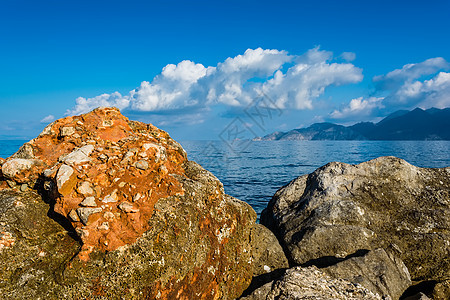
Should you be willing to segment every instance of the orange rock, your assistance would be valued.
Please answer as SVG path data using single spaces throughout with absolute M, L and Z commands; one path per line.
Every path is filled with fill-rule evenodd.
M 46 201 L 52 203 L 54 219 L 64 225 L 64 234 L 68 228 L 66 220 L 61 221 L 55 213 L 67 218 L 82 242 L 81 250 L 76 247 L 67 253 L 59 250 L 52 253 L 53 246 L 47 249 L 49 258 L 63 256 L 57 263 L 58 270 L 50 269 L 45 262 L 45 277 L 50 281 L 56 279 L 54 274 L 58 272 L 58 283 L 52 281 L 47 285 L 54 295 L 68 294 L 70 298 L 90 299 L 101 294 L 106 298 L 165 299 L 235 299 L 249 286 L 252 277 L 251 232 L 257 215 L 249 205 L 225 194 L 223 186 L 217 178 L 199 165 L 187 160 L 185 151 L 165 132 L 151 125 L 128 120 L 116 108 L 100 108 L 86 114 L 57 120 L 45 128 L 39 136 L 27 143 L 12 157 L 5 162 L 2 167 L 12 159 L 39 160 L 41 165 L 16 173 L 10 171 L 9 185 L 14 186 L 12 181 L 39 178 L 37 187 L 47 189 Z M 37 224 L 47 217 L 40 213 L 29 218 L 40 220 Z M 26 206 L 39 201 L 24 198 Z M 24 268 L 22 264 L 5 268 L 9 270 Z M 16 259 L 25 262 L 31 261 L 36 257 L 30 255 L 30 259 Z M 17 187 L 15 191 L 3 191 L 24 195 Z M 32 226 L 26 226 L 19 232 L 31 230 Z M 59 239 L 60 234 L 51 233 L 53 239 Z M 13 284 L 12 290 L 20 290 L 21 286 Z M 41 236 L 47 237 L 48 231 L 42 230 Z M 48 295 L 48 290 L 40 288 L 36 295 L 42 290 Z M 71 262 L 65 266 L 59 266 L 65 262 Z M 79 259 L 73 259 L 77 253 Z
M 114 250 L 133 241 L 149 229 L 146 222 L 152 215 L 154 203 L 160 198 L 183 193 L 182 185 L 171 175 L 183 175 L 184 171 L 181 164 L 187 160 L 184 151 L 167 133 L 151 125 L 128 120 L 115 108 L 100 108 L 81 116 L 69 117 L 53 122 L 35 139 L 26 144 L 27 151 L 33 154 L 33 159 L 13 158 L 2 162 L 2 167 L 5 177 L 18 183 L 24 183 L 32 179 L 36 180 L 46 169 L 47 180 L 54 182 L 55 211 L 69 219 L 77 232 L 83 232 L 80 236 L 83 242 L 83 258 L 87 259 L 91 250 Z M 99 207 L 90 209 L 81 208 L 86 193 L 91 194 L 95 192 L 95 200 Z M 103 215 L 106 211 L 116 216 L 109 224 L 108 229 L 98 231 L 97 226 L 108 221 Z M 78 222 L 68 216 L 72 210 L 83 213 Z M 109 230 L 115 230 L 114 235 L 110 234 Z M 96 210 L 95 214 L 85 213 Z M 134 197 L 139 194 L 139 198 Z

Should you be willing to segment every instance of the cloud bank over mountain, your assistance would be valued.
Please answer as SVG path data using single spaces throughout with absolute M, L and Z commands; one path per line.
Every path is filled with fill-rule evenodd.
M 440 57 L 428 59 L 420 63 L 406 64 L 401 68 L 392 71 L 384 75 L 376 76 L 372 79 L 375 85 L 375 90 L 374 94 L 378 97 L 361 97 L 351 100 L 348 105 L 339 109 L 335 110 L 330 114 L 330 118 L 335 119 L 358 121 L 369 116 L 382 116 L 398 109 L 411 109 L 415 107 L 426 109 L 434 107 L 439 108 L 443 108 L 450 107 L 450 73 L 443 71 L 450 70 L 450 63 Z
M 188 60 L 184 60 L 176 65 L 168 63 L 152 81 L 143 81 L 139 87 L 124 95 L 117 92 L 110 94 L 104 94 L 91 98 L 80 97 L 76 99 L 76 106 L 66 112 L 70 115 L 84 113 L 98 106 L 115 106 L 119 108 L 139 112 L 154 112 L 183 109 L 187 108 L 199 110 L 219 104 L 232 107 L 246 106 L 262 93 L 271 97 L 278 108 L 309 109 L 314 108 L 314 101 L 323 94 L 327 87 L 356 83 L 360 82 L 363 78 L 361 69 L 348 62 L 355 58 L 354 53 L 346 52 L 342 56 L 346 62 L 335 62 L 332 52 L 321 50 L 317 47 L 301 55 L 293 55 L 283 50 L 253 49 L 246 50 L 244 54 L 228 58 L 214 66 L 206 66 Z

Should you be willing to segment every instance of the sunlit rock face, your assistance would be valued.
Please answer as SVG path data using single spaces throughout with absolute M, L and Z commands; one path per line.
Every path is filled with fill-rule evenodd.
M 405 264 L 413 280 L 446 280 L 450 275 L 450 177 L 450 168 L 432 169 L 416 167 L 399 158 L 391 157 L 382 157 L 356 165 L 332 162 L 307 175 L 301 176 L 291 182 L 276 193 L 261 216 L 261 222 L 273 230 L 287 251 L 287 256 L 291 263 L 299 265 L 329 265 L 356 255 L 362 250 L 373 250 L 379 248 L 394 249 Z
M 49 203 L 50 215 L 80 239 L 81 247 L 67 253 L 67 260 L 59 268 L 64 271 L 55 278 L 54 270 L 41 270 L 51 278 L 46 294 L 51 296 L 60 292 L 79 298 L 96 296 L 133 298 L 188 299 L 200 298 L 213 299 L 238 297 L 249 284 L 252 276 L 250 235 L 257 216 L 249 205 L 225 194 L 219 180 L 196 163 L 189 161 L 183 148 L 166 133 L 152 125 L 128 120 L 116 108 L 100 108 L 83 115 L 64 118 L 51 123 L 38 137 L 23 145 L 18 152 L 1 163 L 2 177 L 0 188 L 4 192 L 34 189 Z M 19 248 L 9 243 L 1 254 L 13 258 Z M 15 289 L 20 282 L 8 281 L 4 291 L 17 296 Z M 28 242 L 17 242 L 22 238 L 13 234 L 9 239 L 22 246 Z M 26 275 L 27 268 L 14 261 L 13 265 Z M 31 288 L 29 296 L 41 296 L 40 292 Z M 7 280 L 9 272 L 4 272 L 2 280 Z

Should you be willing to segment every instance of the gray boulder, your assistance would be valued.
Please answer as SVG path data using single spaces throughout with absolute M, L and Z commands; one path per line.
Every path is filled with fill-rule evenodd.
M 261 223 L 269 227 L 278 237 L 282 245 L 287 251 L 286 255 L 293 264 L 302 265 L 314 264 L 324 266 L 333 264 L 353 255 L 362 249 L 370 250 L 395 246 L 408 269 L 413 280 L 432 280 L 441 281 L 450 277 L 450 203 L 450 168 L 434 169 L 418 168 L 396 157 L 382 157 L 356 165 L 334 162 L 326 165 L 306 176 L 301 176 L 276 192 L 266 209 L 262 212 Z

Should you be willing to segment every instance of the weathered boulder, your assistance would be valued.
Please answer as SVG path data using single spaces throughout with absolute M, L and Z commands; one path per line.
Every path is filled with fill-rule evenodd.
M 251 232 L 257 215 L 249 205 L 225 194 L 222 185 L 218 179 L 194 162 L 187 160 L 185 151 L 165 132 L 151 125 L 128 120 L 116 108 L 100 108 L 84 115 L 60 119 L 51 124 L 36 138 L 27 143 L 14 155 L 6 160 L 2 166 L 4 180 L 14 183 L 27 184 L 39 191 L 43 199 L 34 192 L 20 192 L 20 185 L 8 184 L 15 189 L 8 189 L 6 184 L 0 185 L 1 200 L 8 203 L 0 212 L 0 221 L 2 225 L 1 250 L 0 294 L 6 299 L 86 299 L 90 298 L 107 299 L 234 299 L 248 287 L 252 278 L 252 259 Z M 23 168 L 18 172 L 9 172 L 6 166 L 16 159 L 41 161 L 30 168 Z
M 341 278 L 351 282 L 360 284 L 366 288 L 378 294 L 384 299 L 399 299 L 407 288 L 411 285 L 411 281 L 409 273 L 403 262 L 391 251 L 387 252 L 382 248 L 370 251 L 364 255 L 356 257 L 352 257 L 326 268 L 320 270 L 334 278 Z
M 333 279 L 313 266 L 308 268 L 296 267 L 287 270 L 285 274 L 279 279 L 268 283 L 257 289 L 251 294 L 239 299 L 246 300 L 272 300 L 309 299 L 325 300 L 332 299 L 340 299 L 344 300 L 353 299 L 363 299 L 368 300 L 383 299 L 378 295 L 358 284 L 352 283 L 346 280 L 340 279 Z
M 332 162 L 318 169 L 309 175 L 300 177 L 278 190 L 262 214 L 261 222 L 275 232 L 287 252 L 288 259 L 294 264 L 301 265 L 305 264 L 330 265 L 363 249 L 367 250 L 392 247 L 396 248 L 414 280 L 432 280 L 441 281 L 450 277 L 450 203 L 450 168 L 434 169 L 420 168 L 394 157 L 382 157 L 356 165 Z

